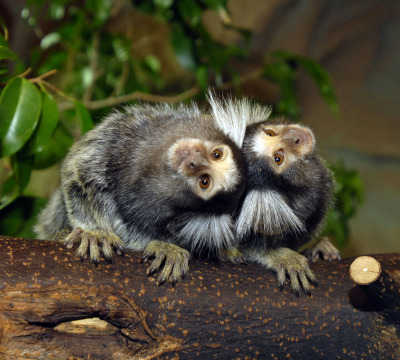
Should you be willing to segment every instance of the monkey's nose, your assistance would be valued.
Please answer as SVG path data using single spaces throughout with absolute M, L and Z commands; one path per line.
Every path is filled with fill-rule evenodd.
M 209 167 L 209 164 L 206 159 L 205 160 L 203 156 L 197 156 L 195 157 L 193 156 L 187 159 L 186 159 L 185 163 L 187 167 L 193 170 L 199 170 L 204 169 Z

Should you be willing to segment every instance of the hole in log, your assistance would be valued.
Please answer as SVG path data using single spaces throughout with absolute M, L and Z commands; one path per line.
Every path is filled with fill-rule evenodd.
M 113 325 L 106 321 L 99 318 L 85 318 L 87 319 L 75 320 L 71 321 L 63 322 L 59 324 L 54 328 L 56 331 L 76 334 L 97 335 L 111 335 L 120 330 Z

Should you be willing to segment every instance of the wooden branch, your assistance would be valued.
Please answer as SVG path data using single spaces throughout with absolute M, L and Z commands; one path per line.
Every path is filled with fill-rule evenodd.
M 320 284 L 313 289 L 311 297 L 302 294 L 297 298 L 286 286 L 282 292 L 277 288 L 275 275 L 255 264 L 236 265 L 200 260 L 191 260 L 189 273 L 185 280 L 174 287 L 168 284 L 158 287 L 154 278 L 145 276 L 148 264 L 140 264 L 140 253 L 130 251 L 123 257 L 115 256 L 113 265 L 102 260 L 97 266 L 77 259 L 73 250 L 66 250 L 61 243 L 45 241 L 0 237 L 0 359 L 211 359 L 400 359 L 400 325 L 399 314 L 400 254 L 374 255 L 380 263 L 385 281 L 378 280 L 369 285 L 355 285 L 349 277 L 349 267 L 354 259 L 311 264 Z M 372 285 L 384 292 L 366 291 Z

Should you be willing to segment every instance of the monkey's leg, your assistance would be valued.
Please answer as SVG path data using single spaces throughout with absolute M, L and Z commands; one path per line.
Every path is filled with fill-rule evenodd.
M 34 228 L 34 229 L 39 239 L 55 240 L 58 241 L 62 240 L 66 237 L 68 233 L 72 231 L 68 220 L 67 213 L 64 202 L 61 190 L 62 189 L 58 188 L 49 200 L 46 206 L 40 213 L 38 217 L 38 221 Z
M 66 237 L 64 241 L 67 248 L 71 249 L 75 244 L 79 244 L 76 254 L 83 259 L 90 257 L 91 262 L 98 263 L 102 255 L 108 260 L 112 261 L 113 250 L 116 250 L 117 254 L 122 255 L 124 247 L 123 241 L 114 233 L 112 224 L 119 220 L 114 209 L 112 200 L 106 190 L 97 187 L 93 183 L 90 189 L 72 176 L 80 177 L 73 173 L 71 177 L 65 180 L 62 186 L 62 191 L 66 210 L 70 226 L 72 230 Z
M 85 230 L 77 226 L 65 239 L 65 246 L 70 250 L 76 243 L 80 244 L 76 252 L 77 256 L 81 257 L 81 259 L 86 259 L 90 255 L 91 262 L 98 263 L 102 254 L 107 260 L 112 261 L 113 249 L 115 249 L 118 255 L 123 255 L 124 244 L 119 237 L 112 233 L 97 231 L 91 231 Z
M 310 247 L 306 249 L 303 253 L 310 261 L 315 262 L 321 259 L 326 260 L 341 260 L 340 251 L 332 244 L 328 238 L 322 237 L 314 244 Z
M 157 280 L 159 287 L 167 281 L 171 282 L 173 285 L 182 280 L 186 275 L 189 269 L 188 263 L 190 258 L 190 253 L 186 250 L 176 245 L 157 240 L 153 240 L 147 245 L 143 253 L 142 262 L 146 262 L 153 257 L 155 258 L 153 262 L 149 267 L 147 271 L 148 276 L 150 276 L 157 272 L 159 272 Z M 160 268 L 164 265 L 161 271 Z
M 267 250 L 251 250 L 244 254 L 248 256 L 249 260 L 254 260 L 267 268 L 275 271 L 277 275 L 278 286 L 282 289 L 284 285 L 287 274 L 289 278 L 292 290 L 298 297 L 301 286 L 306 294 L 310 295 L 310 283 L 317 285 L 317 280 L 310 268 L 306 257 L 291 249 L 283 247 L 279 247 L 279 248 Z

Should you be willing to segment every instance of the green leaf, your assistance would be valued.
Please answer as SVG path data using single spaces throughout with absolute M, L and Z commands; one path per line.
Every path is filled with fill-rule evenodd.
M 263 75 L 267 78 L 277 83 L 280 89 L 281 96 L 281 100 L 277 103 L 276 109 L 278 113 L 283 114 L 292 118 L 295 118 L 299 116 L 299 109 L 296 95 L 295 88 L 296 71 L 285 62 L 274 62 L 264 66 Z
M 52 33 L 50 33 L 43 37 L 40 44 L 41 49 L 47 49 L 56 44 L 60 42 L 62 38 L 60 33 L 54 32 Z
M 167 9 L 172 6 L 173 2 L 173 0 L 154 0 L 154 3 L 155 5 L 160 7 L 164 9 Z
M 74 140 L 72 137 L 59 122 L 48 145 L 43 150 L 36 154 L 35 154 L 33 167 L 36 169 L 43 169 L 53 165 L 63 159 L 72 145 Z
M 27 80 L 22 78 L 16 77 L 9 82 L 4 89 L 0 97 L 0 156 L 6 156 L 11 155 L 18 151 L 27 142 L 34 130 L 38 122 L 41 109 L 41 98 L 39 90 L 31 83 Z
M 149 54 L 144 58 L 144 62 L 145 64 L 151 72 L 156 74 L 160 73 L 161 69 L 161 64 L 159 59 L 155 56 L 151 54 Z
M 301 65 L 314 81 L 318 88 L 322 96 L 327 103 L 333 113 L 338 116 L 339 112 L 338 102 L 334 91 L 331 79 L 329 75 L 320 64 L 313 60 L 309 58 L 304 56 L 296 55 L 290 53 L 286 51 L 278 51 L 273 53 L 275 57 L 289 62 L 293 62 Z
M 300 63 L 313 79 L 319 90 L 322 96 L 325 100 L 335 115 L 339 115 L 339 109 L 337 100 L 330 77 L 323 67 L 310 59 L 303 57 L 299 57 L 298 62 Z
M 90 14 L 93 16 L 92 24 L 89 25 L 95 26 L 97 28 L 98 28 L 105 24 L 105 23 L 109 18 L 111 13 L 112 7 L 112 1 L 110 0 L 90 0 L 85 2 L 85 10 Z
M 215 10 L 217 10 L 221 8 L 226 8 L 227 6 L 227 0 L 203 0 L 206 5 L 211 8 Z
M 129 60 L 131 56 L 131 42 L 124 38 L 119 37 L 115 37 L 112 41 L 112 46 L 115 54 L 117 58 L 120 62 L 124 62 Z
M 13 163 L 14 177 L 19 189 L 19 193 L 22 193 L 25 188 L 28 184 L 32 170 L 33 164 L 33 156 L 27 156 L 20 150 L 13 158 Z
M 43 99 L 41 117 L 38 125 L 30 141 L 29 150 L 29 154 L 35 154 L 42 151 L 47 146 L 58 123 L 60 116 L 57 105 L 52 95 L 44 91 L 42 94 Z
M 54 20 L 60 20 L 64 17 L 65 13 L 65 6 L 64 4 L 60 4 L 57 3 L 53 4 L 49 4 L 50 6 L 49 10 L 50 18 Z
M 17 198 L 19 194 L 19 187 L 13 177 L 11 177 L 4 183 L 2 189 L 1 188 L 0 205 L 0 210 L 4 209 L 7 206 L 17 199 Z
M 37 219 L 37 215 L 46 203 L 46 199 L 27 197 L 21 197 L 1 212 L 0 223 L 0 233 L 6 235 L 28 238 L 34 238 L 33 227 Z
M 209 85 L 208 82 L 208 72 L 207 67 L 203 66 L 200 66 L 196 68 L 195 73 L 198 85 L 205 91 L 206 91 Z
M 6 60 L 4 59 L 13 60 L 17 60 L 18 58 L 18 57 L 14 52 L 10 50 L 8 46 L 6 46 L 0 45 L 0 60 Z
M 184 1 L 178 1 L 177 4 L 179 11 L 184 19 L 188 20 L 192 26 L 195 26 L 200 23 L 203 12 L 203 10 L 195 0 L 188 0 Z
M 91 116 L 89 112 L 80 101 L 75 101 L 75 103 L 74 103 L 77 116 L 78 116 L 80 129 L 82 135 L 93 128 L 93 122 Z
M 186 36 L 185 32 L 182 26 L 176 23 L 172 28 L 170 36 L 171 42 L 173 48 L 177 59 L 181 66 L 187 69 L 192 70 L 196 67 L 196 61 L 194 57 L 194 53 L 193 44 L 190 38 Z

